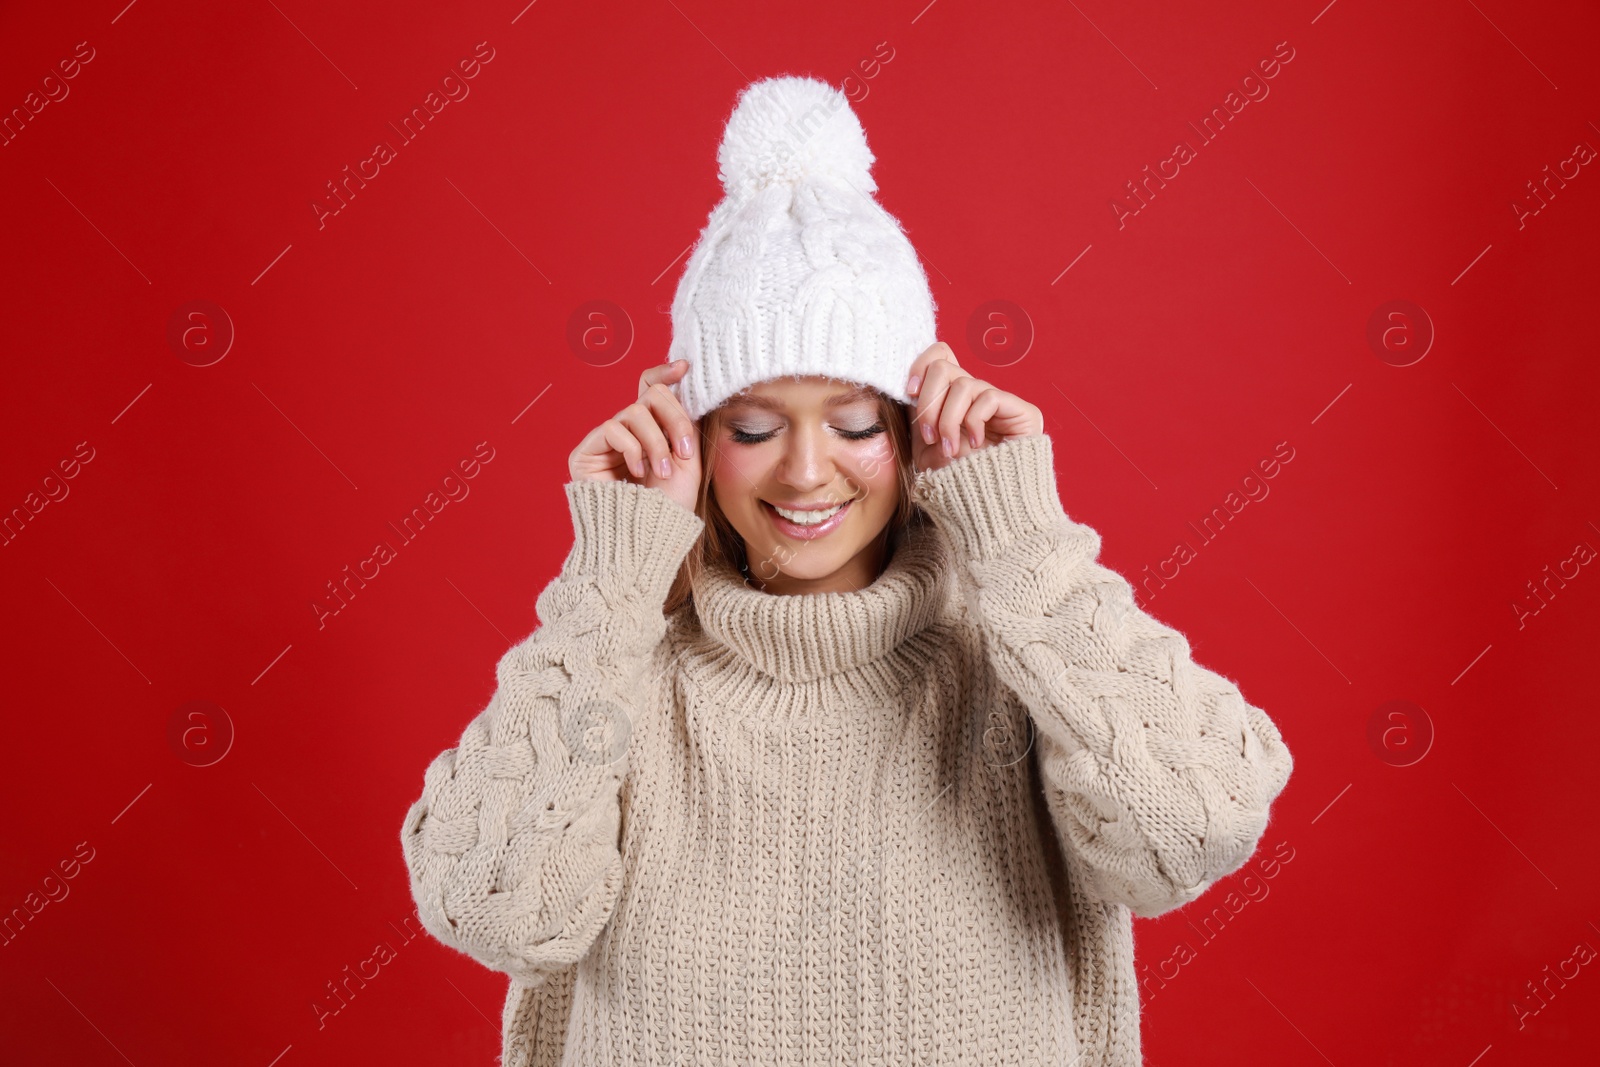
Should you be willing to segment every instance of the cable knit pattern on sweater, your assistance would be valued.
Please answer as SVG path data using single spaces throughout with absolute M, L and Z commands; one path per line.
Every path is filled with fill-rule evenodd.
M 984 448 L 916 478 L 917 501 L 930 521 L 914 523 L 877 581 L 858 591 L 778 597 L 748 587 L 732 569 L 701 574 L 691 603 L 667 619 L 660 611 L 672 578 L 704 523 L 657 490 L 619 481 L 567 485 L 576 544 L 538 602 L 541 627 L 500 659 L 496 692 L 456 746 L 433 760 L 401 830 L 404 855 L 424 924 L 435 937 L 512 978 L 502 1018 L 504 1067 L 738 1064 L 995 1064 L 1133 1067 L 1141 1062 L 1131 919 L 1179 908 L 1249 859 L 1293 765 L 1276 725 L 1228 680 L 1194 663 L 1184 637 L 1137 609 L 1127 581 L 1098 563 L 1099 535 L 1066 516 L 1056 491 L 1051 439 L 1039 434 Z

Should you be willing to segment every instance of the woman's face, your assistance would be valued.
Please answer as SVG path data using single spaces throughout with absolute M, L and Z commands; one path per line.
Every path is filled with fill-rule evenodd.
M 878 393 L 868 387 L 823 376 L 784 377 L 759 383 L 724 402 L 711 443 L 711 490 L 724 514 L 745 542 L 750 580 L 768 592 L 783 594 L 857 590 L 871 584 L 885 566 L 883 533 L 898 504 L 899 481 L 891 434 L 878 416 Z

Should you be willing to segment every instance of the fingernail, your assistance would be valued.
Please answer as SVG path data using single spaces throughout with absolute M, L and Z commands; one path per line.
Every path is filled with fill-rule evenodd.
M 941 438 L 942 450 L 947 457 L 953 458 L 955 450 L 951 441 L 949 438 Z
M 924 422 L 922 426 L 922 433 L 925 443 L 932 443 L 934 439 L 934 429 L 930 423 Z
M 978 435 L 975 430 L 969 433 L 969 439 L 973 448 L 975 449 L 981 446 Z
M 642 461 L 629 459 L 628 464 L 630 472 L 637 478 L 642 479 L 644 476 L 644 469 Z
M 909 395 L 916 396 L 920 385 L 921 375 L 913 375 L 908 382 L 908 391 Z
M 692 444 L 689 435 L 684 435 L 679 440 L 679 449 L 681 458 L 688 459 L 692 457 Z
M 662 457 L 658 465 L 660 472 L 662 478 L 670 478 L 672 470 L 670 458 Z

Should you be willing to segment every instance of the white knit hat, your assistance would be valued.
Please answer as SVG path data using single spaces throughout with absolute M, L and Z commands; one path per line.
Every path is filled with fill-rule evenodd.
M 666 360 L 689 359 L 689 370 L 674 388 L 689 417 L 697 419 L 749 385 L 783 375 L 823 375 L 871 386 L 909 405 L 915 401 L 904 392 L 913 360 L 935 341 L 935 306 L 925 273 L 899 222 L 874 200 L 873 157 L 861 125 L 843 93 L 814 78 L 783 76 L 756 81 L 742 91 L 726 127 L 717 157 L 725 198 L 714 208 L 681 277 L 672 306 L 672 339 Z

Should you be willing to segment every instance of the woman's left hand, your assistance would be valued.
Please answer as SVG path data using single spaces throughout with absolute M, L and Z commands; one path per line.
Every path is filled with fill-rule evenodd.
M 1043 416 L 1040 408 L 977 378 L 959 366 L 953 351 L 944 342 L 936 342 L 916 358 L 908 376 L 908 394 L 915 398 L 911 427 L 914 468 L 918 471 L 939 469 L 981 447 L 1043 432 Z

